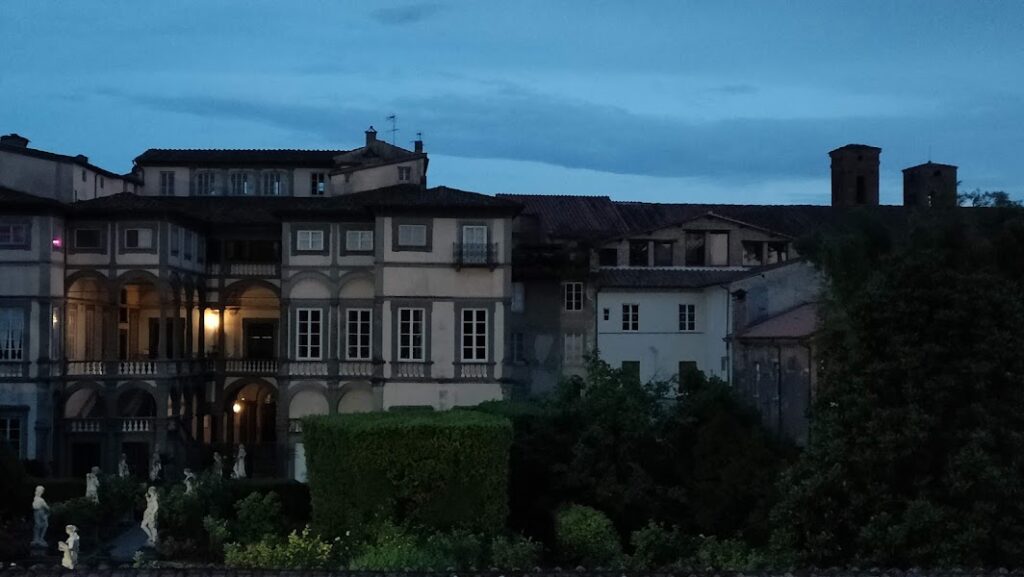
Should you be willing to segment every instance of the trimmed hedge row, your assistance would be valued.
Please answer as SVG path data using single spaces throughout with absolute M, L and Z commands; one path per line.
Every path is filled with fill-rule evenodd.
M 447 411 L 434 413 L 378 413 L 306 417 L 303 421 L 303 438 L 306 453 L 314 528 L 326 537 L 342 536 L 347 532 L 365 533 L 388 521 L 444 530 L 459 528 L 488 533 L 503 530 L 508 513 L 507 483 L 512 430 L 510 422 L 502 417 L 470 411 Z

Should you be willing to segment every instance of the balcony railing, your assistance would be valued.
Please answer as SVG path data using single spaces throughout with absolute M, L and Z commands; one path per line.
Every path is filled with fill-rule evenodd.
M 232 277 L 275 277 L 279 276 L 279 263 L 249 262 L 229 262 L 227 263 L 211 263 L 207 265 L 208 273 L 212 275 L 222 275 Z
M 25 370 L 25 363 L 19 360 L 17 361 L 0 361 L 0 377 L 20 377 L 24 376 Z
M 81 419 L 71 419 L 67 420 L 67 431 L 71 433 L 97 433 L 103 431 L 104 419 L 100 418 L 83 418 Z
M 120 423 L 119 424 L 118 430 L 122 432 L 132 433 L 143 432 L 152 432 L 154 429 L 154 417 L 129 417 L 127 418 L 119 418 Z
M 278 363 L 276 359 L 226 359 L 224 362 L 225 371 L 231 373 L 277 374 L 278 370 Z
M 493 363 L 455 363 L 455 377 L 461 379 L 488 379 L 492 377 L 493 373 Z
M 453 244 L 453 258 L 456 268 L 471 267 L 486 267 L 493 268 L 497 265 L 498 243 L 463 243 L 457 242 Z
M 328 375 L 328 366 L 327 362 L 319 361 L 289 361 L 288 366 L 288 374 L 296 376 L 324 376 Z
M 158 371 L 158 365 L 156 360 L 122 360 L 118 362 L 118 374 L 128 376 L 138 376 L 155 375 Z
M 372 377 L 378 375 L 380 362 L 369 361 L 340 361 L 338 369 L 339 375 L 346 377 Z
M 425 378 L 430 376 L 430 363 L 426 362 L 394 362 L 392 365 L 392 377 L 397 378 Z
M 106 363 L 103 361 L 68 361 L 66 374 L 70 376 L 78 376 L 82 375 L 86 376 L 101 375 L 106 374 Z

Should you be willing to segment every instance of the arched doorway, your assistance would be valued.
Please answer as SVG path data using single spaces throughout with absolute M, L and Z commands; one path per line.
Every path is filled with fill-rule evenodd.
M 68 474 L 79 477 L 83 476 L 94 466 L 103 466 L 105 462 L 103 449 L 104 425 L 106 414 L 104 400 L 98 389 L 90 387 L 77 389 L 67 397 L 63 406 L 64 426 L 68 458 L 66 465 Z
M 301 482 L 306 482 L 307 478 L 304 445 L 301 440 L 301 418 L 310 415 L 324 415 L 329 413 L 329 404 L 323 392 L 318 388 L 307 388 L 299 391 L 292 395 L 289 405 L 289 432 L 293 442 L 291 447 L 292 451 L 292 478 Z
M 252 381 L 240 387 L 228 401 L 226 408 L 229 426 L 226 431 L 228 443 L 232 445 L 245 444 L 247 448 L 274 444 L 277 438 L 276 430 L 277 397 L 275 388 L 266 382 Z
M 155 423 L 157 415 L 157 401 L 151 392 L 140 387 L 133 386 L 124 390 L 118 395 L 116 405 L 116 430 L 121 438 L 120 453 L 126 457 L 130 470 L 135 477 L 148 478 L 150 454 L 155 448 Z

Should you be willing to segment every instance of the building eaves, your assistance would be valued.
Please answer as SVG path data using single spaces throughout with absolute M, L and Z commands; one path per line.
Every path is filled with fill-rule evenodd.
M 17 213 L 22 214 L 40 214 L 63 213 L 67 210 L 67 206 L 56 200 L 24 192 L 6 187 L 0 185 L 0 213 L 9 214 Z
M 744 340 L 749 339 L 791 339 L 795 340 L 804 339 L 814 334 L 818 328 L 818 303 L 811 302 L 802 304 L 761 321 L 745 329 L 737 334 L 736 338 Z
M 596 281 L 600 288 L 623 288 L 646 289 L 663 288 L 686 289 L 695 289 L 724 284 L 748 274 L 747 269 L 682 269 L 643 267 L 603 268 L 597 272 Z
M 261 149 L 260 149 L 148 149 L 134 159 L 135 165 L 152 166 L 271 166 L 282 167 L 289 166 L 331 168 L 335 165 L 334 158 L 350 151 L 342 150 Z
M 0 151 L 23 155 L 25 156 L 58 162 L 67 162 L 93 171 L 105 177 L 110 178 L 121 179 L 141 185 L 141 181 L 132 174 L 120 174 L 103 168 L 88 162 L 88 158 L 84 155 L 70 156 L 27 147 L 13 146 L 5 144 L 0 144 Z

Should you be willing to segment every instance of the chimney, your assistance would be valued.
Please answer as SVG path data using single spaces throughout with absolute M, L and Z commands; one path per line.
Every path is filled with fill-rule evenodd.
M 930 162 L 908 168 L 903 170 L 904 180 L 904 206 L 929 207 L 957 207 L 957 166 L 934 163 Z
M 418 153 L 422 153 L 423 151 L 423 143 L 422 139 L 418 139 L 414 141 L 414 152 Z
M 15 133 L 5 135 L 0 136 L 0 145 L 4 145 L 22 148 L 26 148 L 30 140 Z
M 860 144 L 849 144 L 828 152 L 831 160 L 832 194 L 832 206 L 877 206 L 879 202 L 879 169 L 881 148 Z
M 366 146 L 368 147 L 372 145 L 372 143 L 376 142 L 377 138 L 376 139 L 377 132 L 372 125 L 371 125 L 367 131 L 365 131 L 366 139 Z

